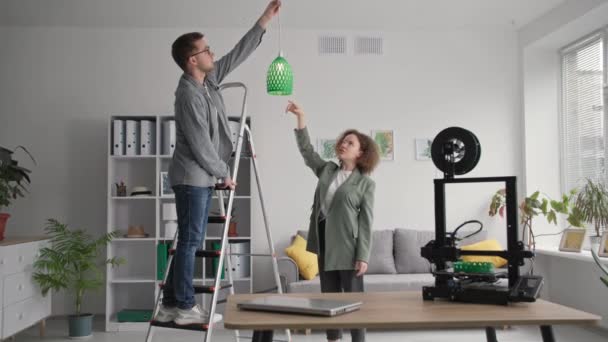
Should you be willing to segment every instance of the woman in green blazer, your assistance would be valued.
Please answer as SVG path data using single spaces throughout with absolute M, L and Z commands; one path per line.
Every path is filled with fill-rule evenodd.
M 367 175 L 377 166 L 379 159 L 378 147 L 370 137 L 355 130 L 347 130 L 337 140 L 335 152 L 339 160 L 339 165 L 331 161 L 325 161 L 313 150 L 305 123 L 305 115 L 301 107 L 293 102 L 289 101 L 286 111 L 294 114 L 297 118 L 297 128 L 295 132 L 297 143 L 306 165 L 313 171 L 318 178 L 310 220 L 307 246 L 307 250 L 318 255 L 321 286 L 321 292 L 364 292 L 363 275 L 367 270 L 371 244 L 375 182 Z M 352 342 L 363 342 L 365 338 L 365 329 L 352 329 L 351 334 Z M 327 341 L 336 341 L 342 337 L 341 330 L 327 330 Z

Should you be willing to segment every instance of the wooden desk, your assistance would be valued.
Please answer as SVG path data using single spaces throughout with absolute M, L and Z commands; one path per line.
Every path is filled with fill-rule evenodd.
M 229 296 L 225 312 L 224 326 L 229 329 L 254 330 L 253 342 L 271 342 L 275 329 L 301 329 L 356 328 L 370 328 L 387 329 L 473 327 L 485 328 L 488 342 L 497 341 L 494 328 L 509 325 L 540 325 L 543 341 L 551 342 L 555 341 L 551 326 L 557 324 L 596 324 L 601 317 L 543 300 L 532 303 L 517 303 L 506 306 L 473 304 L 443 301 L 424 301 L 420 291 L 402 292 L 347 293 L 283 294 L 283 296 L 335 299 L 340 300 L 356 300 L 364 302 L 362 308 L 358 311 L 334 317 L 321 317 L 302 315 L 270 313 L 255 311 L 246 311 L 237 309 L 236 304 L 240 302 L 269 295 L 270 294 L 242 294 Z

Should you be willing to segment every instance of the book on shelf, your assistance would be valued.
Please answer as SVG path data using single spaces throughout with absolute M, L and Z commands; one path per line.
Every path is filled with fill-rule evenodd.
M 157 280 L 163 280 L 165 271 L 168 265 L 168 257 L 169 255 L 170 243 L 160 242 L 157 246 Z

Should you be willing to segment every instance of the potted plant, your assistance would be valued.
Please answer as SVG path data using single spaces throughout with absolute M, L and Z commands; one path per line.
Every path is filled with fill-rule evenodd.
M 608 223 L 608 190 L 603 182 L 596 182 L 588 178 L 587 177 L 586 183 L 579 191 L 575 201 L 575 206 L 581 213 L 582 220 L 586 223 L 593 224 L 596 235 L 590 237 L 592 246 L 598 244 L 603 231 Z
M 527 240 L 528 248 L 535 248 L 535 236 L 533 232 L 532 225 L 533 218 L 540 215 L 544 215 L 548 222 L 557 225 L 557 214 L 561 214 L 565 215 L 570 226 L 579 228 L 583 227 L 582 217 L 579 209 L 573 205 L 573 199 L 577 190 L 571 190 L 567 195 L 563 195 L 560 201 L 553 200 L 545 195 L 541 195 L 540 191 L 536 191 L 532 195 L 525 198 L 519 205 L 520 215 L 520 223 L 523 227 L 523 235 Z M 493 196 L 490 204 L 489 215 L 494 217 L 497 213 L 503 218 L 506 204 L 506 194 L 505 189 L 499 189 Z
M 31 171 L 18 165 L 18 161 L 13 159 L 13 154 L 17 149 L 21 149 L 27 153 L 35 164 L 35 161 L 31 154 L 24 147 L 18 146 L 14 151 L 0 146 L 0 240 L 3 240 L 7 221 L 10 216 L 8 213 L 2 212 L 2 209 L 9 206 L 13 200 L 24 196 L 24 192 L 27 192 L 25 185 L 30 183 L 30 179 L 29 174 Z
M 100 268 L 108 263 L 113 267 L 124 263 L 124 259 L 115 257 L 107 259 L 101 264 L 98 260 L 101 251 L 111 240 L 117 236 L 119 232 L 112 232 L 96 238 L 82 230 L 71 230 L 67 226 L 54 219 L 49 219 L 45 228 L 46 233 L 50 239 L 50 246 L 40 250 L 40 254 L 35 262 L 33 279 L 41 288 L 44 296 L 51 290 L 57 291 L 64 290 L 75 295 L 75 313 L 69 316 L 69 337 L 74 338 L 89 337 L 92 333 L 92 314 L 81 312 L 83 299 L 86 291 L 100 289 L 103 285 L 103 274 Z

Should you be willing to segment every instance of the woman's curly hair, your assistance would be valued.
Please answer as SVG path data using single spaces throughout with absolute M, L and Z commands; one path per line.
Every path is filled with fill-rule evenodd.
M 335 152 L 338 156 L 339 148 L 346 136 L 352 134 L 356 136 L 360 144 L 360 149 L 362 152 L 361 156 L 357 159 L 356 166 L 363 174 L 370 174 L 375 169 L 379 162 L 380 157 L 379 154 L 379 149 L 373 138 L 354 129 L 348 129 L 340 135 L 335 146 Z

